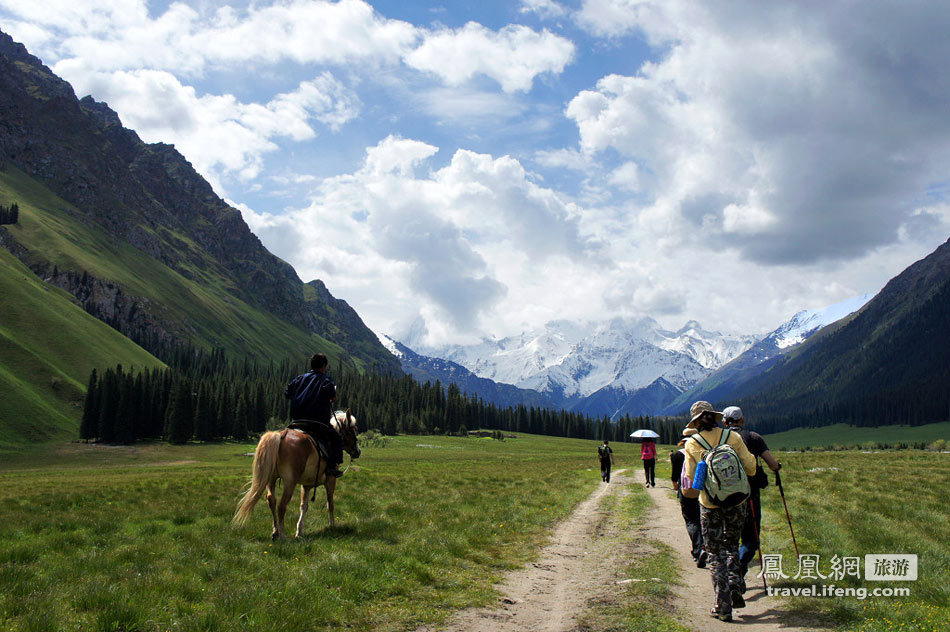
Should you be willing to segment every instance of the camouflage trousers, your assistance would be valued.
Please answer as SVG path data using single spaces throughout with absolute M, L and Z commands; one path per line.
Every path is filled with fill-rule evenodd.
M 704 547 L 709 556 L 709 563 L 715 595 L 717 611 L 721 614 L 732 614 L 732 591 L 738 591 L 740 586 L 739 541 L 745 520 L 746 505 L 742 504 L 737 507 L 710 509 L 700 505 L 702 531 Z

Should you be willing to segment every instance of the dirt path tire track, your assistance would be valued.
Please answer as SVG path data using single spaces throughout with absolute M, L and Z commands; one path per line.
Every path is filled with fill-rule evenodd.
M 599 539 L 608 539 L 611 534 L 603 533 L 608 516 L 601 508 L 601 501 L 612 494 L 626 495 L 633 480 L 623 476 L 624 469 L 614 473 L 611 484 L 602 484 L 563 521 L 557 526 L 549 544 L 543 548 L 539 559 L 524 568 L 511 572 L 498 588 L 503 596 L 497 605 L 463 611 L 454 616 L 445 626 L 424 629 L 457 632 L 568 632 L 576 629 L 576 617 L 585 611 L 590 600 L 609 588 L 616 580 L 613 574 L 620 565 L 606 556 L 612 553 L 595 546 Z
M 768 596 L 761 582 L 761 578 L 756 577 L 759 571 L 758 560 L 754 562 L 746 577 L 748 590 L 744 596 L 747 606 L 741 609 L 733 609 L 733 623 L 720 622 L 708 614 L 714 603 L 714 594 L 709 570 L 696 568 L 689 550 L 689 538 L 687 534 L 678 501 L 674 495 L 669 481 L 661 481 L 657 487 L 646 488 L 655 504 L 645 523 L 644 536 L 669 544 L 675 552 L 676 562 L 680 570 L 680 585 L 673 587 L 678 618 L 685 625 L 693 630 L 728 631 L 734 632 L 738 629 L 758 632 L 779 631 L 786 632 L 827 630 L 789 616 L 780 600 Z M 644 484 L 643 471 L 638 471 L 637 484 Z

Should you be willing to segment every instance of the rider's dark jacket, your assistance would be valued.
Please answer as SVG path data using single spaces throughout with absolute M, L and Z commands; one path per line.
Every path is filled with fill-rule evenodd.
M 284 396 L 291 400 L 291 418 L 295 420 L 300 419 L 305 419 L 328 423 L 333 415 L 331 400 L 336 397 L 335 385 L 328 375 L 314 371 L 310 371 L 295 378 L 287 385 Z

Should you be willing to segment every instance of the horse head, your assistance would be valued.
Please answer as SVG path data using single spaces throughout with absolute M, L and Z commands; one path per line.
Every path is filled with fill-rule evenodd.
M 337 410 L 334 416 L 335 425 L 343 439 L 344 449 L 351 457 L 355 459 L 360 457 L 361 453 L 358 443 L 358 430 L 356 418 L 350 414 L 350 410 L 348 408 L 345 412 Z

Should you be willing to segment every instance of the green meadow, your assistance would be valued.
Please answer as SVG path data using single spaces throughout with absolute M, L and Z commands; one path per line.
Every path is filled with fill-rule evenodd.
M 456 609 L 487 604 L 499 598 L 493 587 L 505 572 L 534 558 L 554 525 L 600 484 L 594 451 L 597 442 L 532 436 L 504 440 L 430 436 L 398 436 L 384 446 L 369 444 L 337 489 L 337 529 L 328 529 L 321 489 L 309 513 L 305 538 L 271 543 L 269 509 L 261 502 L 246 527 L 231 527 L 230 518 L 250 472 L 252 444 L 98 446 L 72 443 L 45 452 L 4 458 L 0 470 L 0 630 L 412 630 L 423 624 L 439 626 Z M 879 452 L 779 453 L 789 508 L 801 552 L 819 554 L 825 571 L 833 556 L 862 556 L 867 553 L 917 553 L 921 579 L 911 583 L 912 596 L 903 599 L 801 599 L 788 601 L 789 608 L 842 630 L 944 630 L 950 618 L 950 555 L 946 542 L 946 512 L 941 483 L 950 480 L 950 455 L 908 450 Z M 678 581 L 669 547 L 651 542 L 649 553 L 632 557 L 626 574 L 666 578 L 667 584 L 631 584 L 618 591 L 616 600 L 593 607 L 585 619 L 591 629 L 678 629 L 669 585 Z M 764 492 L 764 552 L 784 554 L 786 574 L 794 574 L 794 551 L 777 489 L 771 486 Z M 610 498 L 612 518 L 630 524 L 630 532 L 648 516 L 649 500 L 641 488 L 622 498 Z M 637 444 L 616 445 L 617 468 L 640 466 Z M 287 530 L 294 531 L 299 493 L 288 511 Z M 669 477 L 662 447 L 658 479 Z
M 910 597 L 883 597 L 795 598 L 790 601 L 794 611 L 810 617 L 817 616 L 834 629 L 852 632 L 916 631 L 931 632 L 950 629 L 950 545 L 947 538 L 948 508 L 945 489 L 950 481 L 950 454 L 915 450 L 889 450 L 868 452 L 855 450 L 839 452 L 776 452 L 782 465 L 782 481 L 792 525 L 801 555 L 818 555 L 818 572 L 830 576 L 833 556 L 861 558 L 861 578 L 793 579 L 799 570 L 786 514 L 773 476 L 769 487 L 763 491 L 763 553 L 782 555 L 783 571 L 790 578 L 773 584 L 785 588 L 827 583 L 844 588 L 910 588 Z M 864 581 L 864 556 L 868 554 L 917 554 L 919 580 L 902 582 Z M 750 586 L 759 580 L 750 575 Z
M 250 474 L 252 444 L 113 447 L 72 444 L 47 456 L 5 460 L 0 469 L 0 626 L 5 630 L 319 630 L 358 629 L 403 630 L 444 620 L 453 609 L 484 604 L 496 598 L 492 585 L 506 572 L 533 557 L 551 527 L 600 483 L 592 442 L 536 437 L 504 440 L 401 435 L 382 447 L 370 446 L 336 490 L 337 528 L 330 531 L 321 495 L 308 514 L 308 536 L 273 544 L 267 502 L 259 503 L 246 527 L 234 528 L 229 523 L 239 495 Z M 288 510 L 288 530 L 294 532 L 299 493 Z
M 890 425 L 874 427 L 857 427 L 844 424 L 837 424 L 816 428 L 798 428 L 783 432 L 766 435 L 766 440 L 772 449 L 829 448 L 837 446 L 849 447 L 884 444 L 895 446 L 901 444 L 912 446 L 916 444 L 930 444 L 941 439 L 950 441 L 950 422 L 938 422 L 919 426 L 897 425 Z

